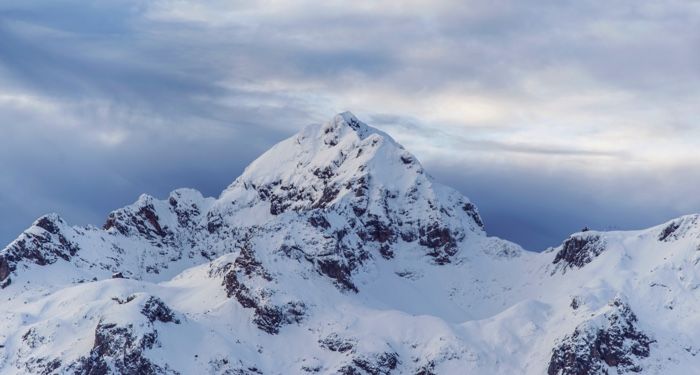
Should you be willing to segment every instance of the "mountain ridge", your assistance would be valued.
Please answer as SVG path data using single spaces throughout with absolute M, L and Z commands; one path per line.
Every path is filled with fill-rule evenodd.
M 253 163 L 215 199 L 192 189 L 176 189 L 163 201 L 144 194 L 133 204 L 111 212 L 102 227 L 71 227 L 55 213 L 43 216 L 0 252 L 0 297 L 8 301 L 0 310 L 0 373 L 170 374 L 199 373 L 227 374 L 294 373 L 389 374 L 513 373 L 540 374 L 662 373 L 695 369 L 700 343 L 687 333 L 700 326 L 693 314 L 700 273 L 694 270 L 700 256 L 700 215 L 687 215 L 646 230 L 622 232 L 585 231 L 573 234 L 559 246 L 543 253 L 530 252 L 508 241 L 487 235 L 475 204 L 461 194 L 434 181 L 412 154 L 387 135 L 344 111 L 323 124 L 312 125 L 271 148 Z

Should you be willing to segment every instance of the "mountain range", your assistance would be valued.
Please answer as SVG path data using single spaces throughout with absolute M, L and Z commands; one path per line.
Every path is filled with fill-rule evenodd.
M 194 189 L 178 189 L 162 200 L 144 194 L 133 204 L 111 212 L 102 226 L 73 227 L 55 213 L 41 217 L 0 252 L 0 374 L 416 374 L 537 374 L 560 375 L 624 374 L 700 374 L 700 298 L 700 215 L 684 216 L 645 230 L 605 232 L 588 230 L 572 234 L 557 247 L 540 252 L 527 251 L 511 242 L 488 235 L 476 205 L 454 189 L 439 184 L 424 170 L 417 158 L 386 134 L 345 111 L 323 124 L 311 125 L 278 144 L 258 158 L 216 198 L 206 197 Z

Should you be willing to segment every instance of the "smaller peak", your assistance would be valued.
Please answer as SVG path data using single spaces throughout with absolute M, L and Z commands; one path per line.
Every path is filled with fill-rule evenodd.
M 179 188 L 169 193 L 169 199 L 183 199 L 189 201 L 200 201 L 204 199 L 204 197 L 201 192 L 195 189 L 191 188 Z
M 140 207 L 152 204 L 155 199 L 156 201 L 156 198 L 151 195 L 147 194 L 144 193 L 139 196 L 137 200 L 134 204 L 135 205 Z
M 54 213 L 50 213 L 42 216 L 36 220 L 33 224 L 33 226 L 41 228 L 49 232 L 49 233 L 56 234 L 60 231 L 59 226 L 66 224 L 63 220 L 58 214 Z
M 360 121 L 354 114 L 348 111 L 347 111 L 336 114 L 331 121 L 327 122 L 322 128 L 325 134 L 332 132 L 337 133 L 345 133 L 347 129 L 349 129 L 356 133 L 362 140 L 369 135 L 375 133 L 381 133 L 381 132 Z
M 667 224 L 671 222 L 686 222 L 697 223 L 700 219 L 700 215 L 699 213 L 695 213 L 693 214 L 689 214 L 681 216 L 668 222 L 667 223 Z
M 689 215 L 685 215 L 667 222 L 666 223 L 654 228 L 655 231 L 662 227 L 658 236 L 658 240 L 664 242 L 670 242 L 684 237 L 693 232 L 696 236 L 700 230 L 700 214 L 693 214 Z
M 34 224 L 36 224 L 42 221 L 49 221 L 62 223 L 63 221 L 59 214 L 55 213 L 49 213 L 39 217 L 35 222 Z
M 171 192 L 167 200 L 170 206 L 177 208 L 177 210 L 189 212 L 199 215 L 200 210 L 206 210 L 213 202 L 215 198 L 205 197 L 199 190 L 188 188 L 180 188 Z
M 363 128 L 367 128 L 368 126 L 360 121 L 354 114 L 349 111 L 345 111 L 338 114 L 334 117 L 334 122 L 339 122 L 341 121 L 349 126 L 355 130 L 358 130 Z
M 373 136 L 387 140 L 397 147 L 402 148 L 393 138 L 386 133 L 367 124 L 358 119 L 353 113 L 347 111 L 336 114 L 330 121 L 323 123 L 320 127 L 320 137 L 324 139 L 327 144 L 334 145 L 338 139 L 351 134 L 356 135 L 359 139 L 364 140 Z M 305 135 L 312 129 L 319 129 L 317 128 L 308 128 L 301 133 Z

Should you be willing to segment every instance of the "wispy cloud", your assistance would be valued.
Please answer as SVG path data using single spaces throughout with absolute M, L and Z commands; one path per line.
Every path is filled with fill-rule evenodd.
M 386 1 L 266 1 L 110 0 L 95 2 L 60 0 L 51 2 L 10 0 L 0 4 L 0 180 L 0 239 L 6 240 L 45 210 L 61 211 L 77 222 L 97 221 L 111 208 L 126 203 L 143 190 L 161 195 L 176 186 L 193 185 L 213 195 L 235 177 L 247 162 L 269 146 L 309 122 L 322 121 L 334 113 L 349 109 L 390 132 L 435 169 L 459 159 L 460 167 L 477 171 L 456 182 L 466 194 L 482 196 L 486 219 L 502 224 L 494 230 L 507 236 L 514 226 L 501 219 L 509 208 L 531 216 L 524 225 L 548 230 L 550 240 L 572 229 L 519 206 L 493 203 L 502 201 L 491 195 L 479 195 L 487 181 L 500 181 L 509 187 L 502 194 L 517 194 L 522 179 L 540 178 L 542 183 L 529 189 L 543 211 L 557 205 L 535 189 L 566 188 L 573 178 L 563 178 L 570 171 L 587 178 L 574 182 L 604 198 L 610 207 L 626 208 L 628 181 L 644 181 L 644 189 L 654 195 L 656 211 L 643 213 L 651 222 L 700 208 L 692 199 L 676 200 L 696 178 L 684 168 L 698 160 L 700 59 L 696 29 L 700 3 L 674 0 L 662 3 L 574 1 L 414 1 L 398 3 Z M 592 218 L 591 205 L 570 205 L 571 218 Z M 638 212 L 616 218 L 620 226 L 637 223 Z M 495 177 L 503 172 L 511 178 L 507 182 Z

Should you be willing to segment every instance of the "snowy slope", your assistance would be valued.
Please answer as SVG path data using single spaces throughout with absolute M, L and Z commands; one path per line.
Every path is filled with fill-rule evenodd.
M 700 285 L 700 216 L 686 216 L 647 230 L 631 232 L 584 232 L 574 234 L 560 246 L 542 253 L 527 252 L 514 243 L 487 236 L 475 205 L 459 193 L 432 180 L 415 157 L 386 134 L 359 121 L 351 113 L 344 113 L 323 124 L 310 126 L 260 156 L 217 198 L 206 198 L 191 189 L 176 190 L 164 201 L 143 194 L 134 204 L 110 213 L 103 227 L 71 227 L 56 214 L 43 216 L 0 253 L 0 374 L 294 374 L 317 373 L 364 374 L 533 374 L 696 373 L 700 348 L 697 290 Z

